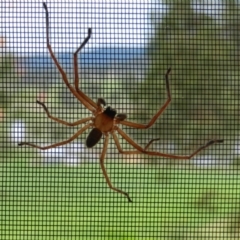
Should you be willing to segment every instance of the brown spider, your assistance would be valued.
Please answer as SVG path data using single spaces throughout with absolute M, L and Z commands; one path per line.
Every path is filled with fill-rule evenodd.
M 100 164 L 103 174 L 110 189 L 126 196 L 129 202 L 133 202 L 127 193 L 113 186 L 108 175 L 104 165 L 104 160 L 108 147 L 109 137 L 111 134 L 119 153 L 126 154 L 138 154 L 143 153 L 149 155 L 164 157 L 173 159 L 186 160 L 190 159 L 202 150 L 216 143 L 221 143 L 224 141 L 220 139 L 212 140 L 199 148 L 190 155 L 182 156 L 147 150 L 151 144 L 160 139 L 153 139 L 143 148 L 127 135 L 119 126 L 120 124 L 137 129 L 146 129 L 151 127 L 167 107 L 171 101 L 171 97 L 168 77 L 170 73 L 171 69 L 168 69 L 165 75 L 165 80 L 167 92 L 167 100 L 147 124 L 142 124 L 124 120 L 128 117 L 124 114 L 120 114 L 110 107 L 106 107 L 106 101 L 100 97 L 96 103 L 79 89 L 78 62 L 77 55 L 82 48 L 83 48 L 90 38 L 92 33 L 91 28 L 88 29 L 88 35 L 84 41 L 74 54 L 74 72 L 75 76 L 74 87 L 70 84 L 66 75 L 55 56 L 49 42 L 49 20 L 48 11 L 46 3 L 42 3 L 46 13 L 46 31 L 47 47 L 51 56 L 51 57 L 60 73 L 64 82 L 73 95 L 89 110 L 92 112 L 93 116 L 82 119 L 72 123 L 67 122 L 51 115 L 44 103 L 37 101 L 37 103 L 41 105 L 49 118 L 57 122 L 70 127 L 86 123 L 80 130 L 67 140 L 47 146 L 43 147 L 27 142 L 22 142 L 18 144 L 19 146 L 26 145 L 39 149 L 44 150 L 57 147 L 68 143 L 74 140 L 89 128 L 92 128 L 86 140 L 86 145 L 89 149 L 98 143 L 102 136 L 104 136 L 104 143 L 102 152 L 100 156 Z M 123 150 L 119 142 L 117 134 L 119 134 L 135 149 L 128 151 Z

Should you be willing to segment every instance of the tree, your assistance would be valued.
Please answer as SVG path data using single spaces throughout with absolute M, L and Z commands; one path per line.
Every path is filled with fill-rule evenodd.
M 233 128 L 233 124 L 238 123 L 239 101 L 239 92 L 236 86 L 237 62 L 232 61 L 232 56 L 236 47 L 235 42 L 230 42 L 223 33 L 222 28 L 221 21 L 213 16 L 198 12 L 193 7 L 190 0 L 180 1 L 173 0 L 168 6 L 168 12 L 155 27 L 155 35 L 151 42 L 149 47 L 150 51 L 151 61 L 146 79 L 142 84 L 141 91 L 143 94 L 142 107 L 142 111 L 137 113 L 139 119 L 147 120 L 150 117 L 145 113 L 148 111 L 155 112 L 166 97 L 165 86 L 163 80 L 163 75 L 169 66 L 173 69 L 170 79 L 171 90 L 173 99 L 171 104 L 162 117 L 155 125 L 153 131 L 154 137 L 160 137 L 166 140 L 168 139 L 175 142 L 180 142 L 185 145 L 199 144 L 205 140 L 213 138 L 225 138 L 226 134 L 237 134 L 240 128 Z M 154 20 L 157 17 L 153 15 Z

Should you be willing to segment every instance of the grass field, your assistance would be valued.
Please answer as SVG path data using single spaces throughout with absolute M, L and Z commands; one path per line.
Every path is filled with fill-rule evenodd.
M 227 234 L 227 239 L 235 239 L 230 232 L 235 232 L 228 223 L 233 221 L 237 207 L 239 210 L 240 178 L 238 172 L 233 170 L 187 169 L 182 169 L 161 165 L 156 166 L 132 164 L 110 163 L 106 165 L 114 185 L 128 192 L 134 203 L 129 203 L 124 197 L 109 190 L 105 182 L 98 164 L 84 164 L 77 167 L 67 167 L 63 165 L 45 166 L 37 167 L 21 161 L 19 162 L 1 162 L 0 191 L 0 239 L 130 239 L 202 239 L 211 236 L 211 239 L 220 239 Z

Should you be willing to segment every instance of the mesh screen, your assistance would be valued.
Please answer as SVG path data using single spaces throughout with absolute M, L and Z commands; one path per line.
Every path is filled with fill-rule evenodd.
M 4 1 L 0 3 L 0 204 L 0 239 L 197 239 L 239 239 L 240 215 L 239 138 L 240 134 L 239 121 L 240 99 L 239 95 L 240 1 L 211 1 L 164 1 L 47 1 L 44 9 L 42 1 Z M 82 42 L 86 44 L 76 53 Z

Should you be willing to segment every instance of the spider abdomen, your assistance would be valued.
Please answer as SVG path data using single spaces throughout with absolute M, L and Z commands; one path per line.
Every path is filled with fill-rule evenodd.
M 102 133 L 98 128 L 93 128 L 89 134 L 86 140 L 86 146 L 89 148 L 91 148 L 97 144 L 101 138 L 103 134 Z

